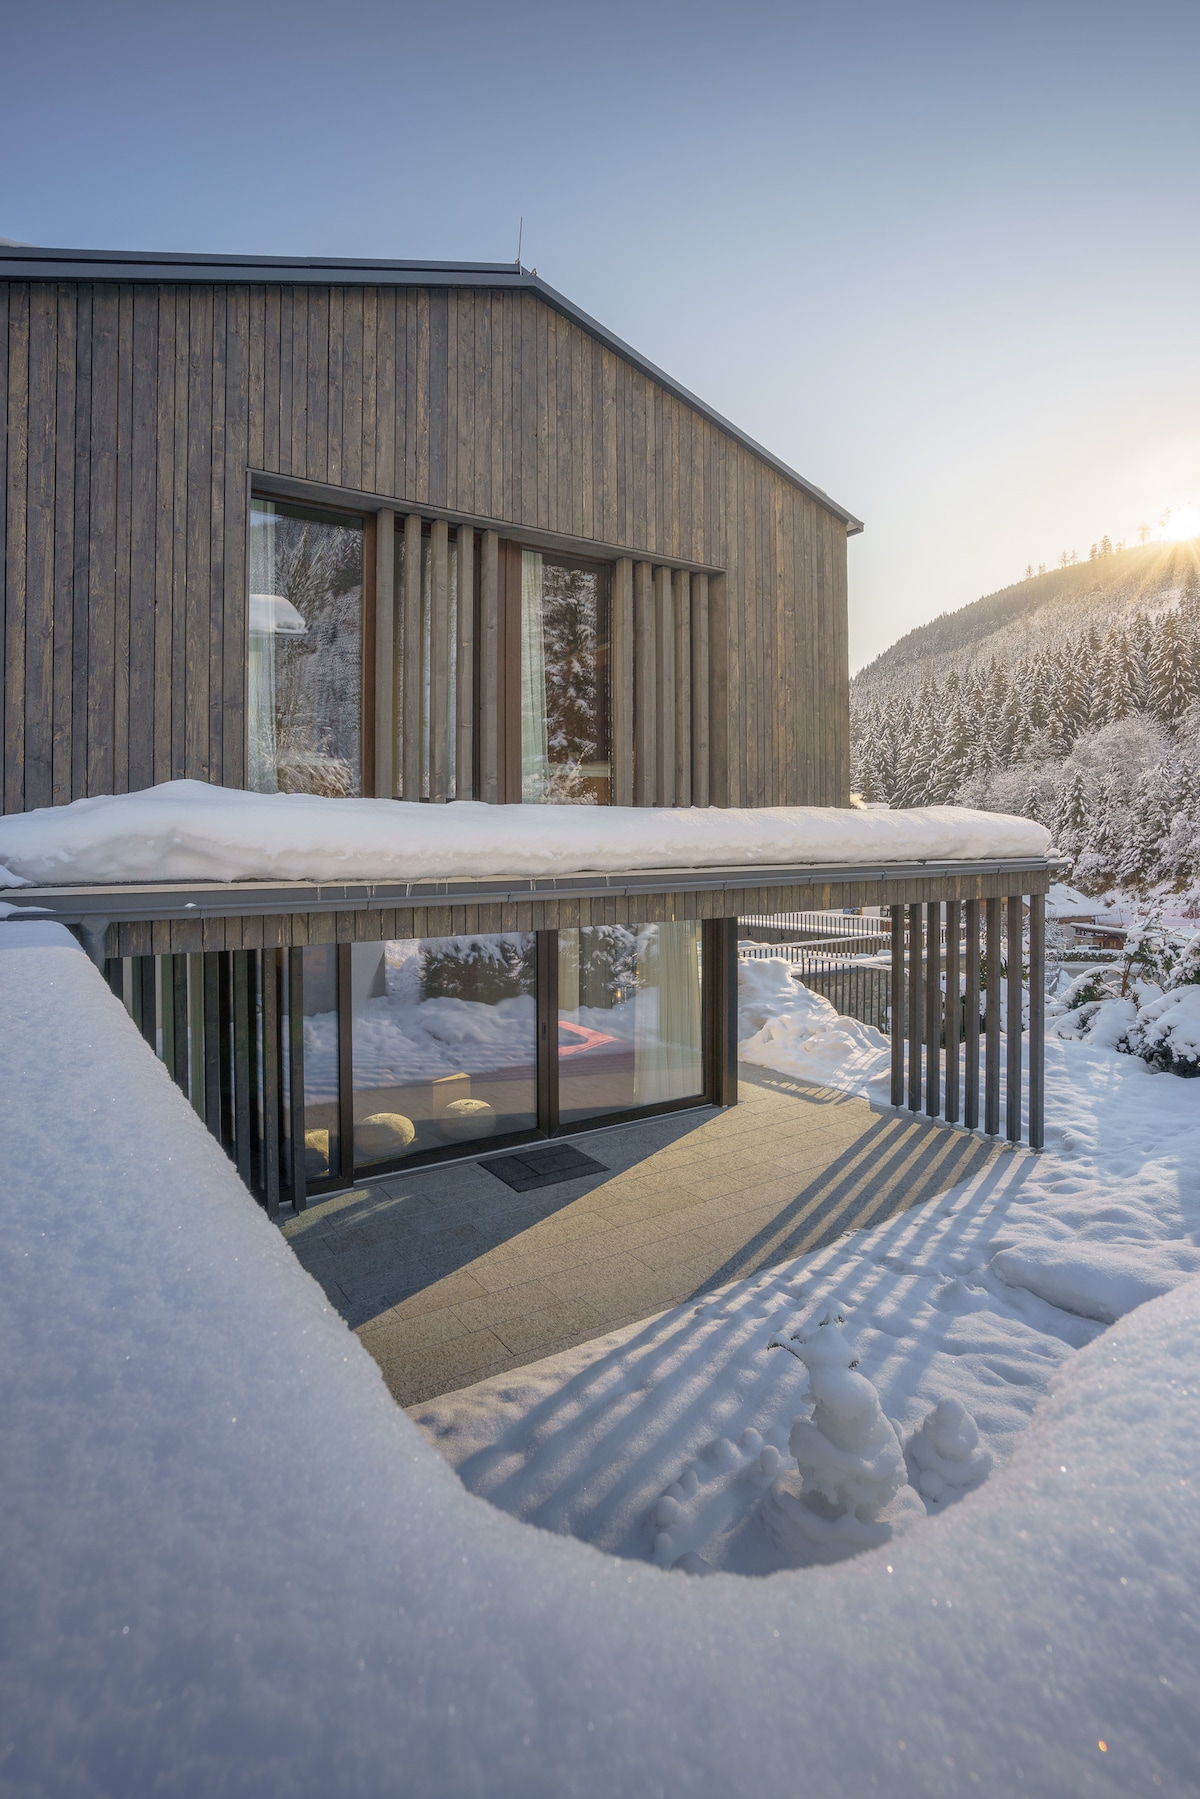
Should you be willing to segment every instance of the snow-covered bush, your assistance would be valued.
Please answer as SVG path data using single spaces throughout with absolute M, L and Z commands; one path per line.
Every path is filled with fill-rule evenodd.
M 1200 1076 L 1200 985 L 1194 981 L 1151 998 L 1138 1009 L 1136 1017 L 1126 1030 L 1124 1040 L 1117 1046 L 1139 1056 L 1153 1067 L 1187 1077 Z

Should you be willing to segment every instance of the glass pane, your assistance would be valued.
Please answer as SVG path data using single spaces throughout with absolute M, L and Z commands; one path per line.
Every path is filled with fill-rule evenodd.
M 494 1135 L 535 1128 L 537 1120 L 536 1065 L 536 940 L 532 932 L 481 937 L 395 941 L 352 945 L 352 980 L 355 1158 L 358 1169 L 424 1151 L 456 1145 L 468 1148 Z
M 611 798 L 609 646 L 610 585 L 608 570 L 530 551 L 522 552 L 521 653 L 522 798 L 525 803 L 608 804 Z
M 361 520 L 255 499 L 251 504 L 248 681 L 248 785 L 252 790 L 320 793 L 340 797 L 361 794 L 363 526 Z
M 316 1182 L 340 1171 L 338 1075 L 337 947 L 332 945 L 303 949 L 305 1160 L 307 1179 Z
M 703 1095 L 701 926 L 697 923 L 672 923 L 637 927 L 604 926 L 559 932 L 559 1052 L 560 1115 L 563 1123 Z

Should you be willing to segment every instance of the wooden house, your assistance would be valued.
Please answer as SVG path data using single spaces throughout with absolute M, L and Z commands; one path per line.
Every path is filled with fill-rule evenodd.
M 21 811 L 188 777 L 232 787 L 427 801 L 695 806 L 845 805 L 849 800 L 846 544 L 856 518 L 522 267 L 4 249 L 0 251 L 4 678 L 0 716 L 4 811 Z M 79 930 L 161 1055 L 270 1209 L 385 1168 L 558 1133 L 645 1110 L 735 1099 L 737 915 L 869 903 L 894 908 L 895 995 L 909 994 L 896 1060 L 897 1099 L 943 1108 L 932 963 L 920 955 L 947 903 L 979 935 L 981 901 L 998 947 L 1001 905 L 1045 892 L 1045 866 L 992 864 L 936 868 L 712 870 L 681 876 L 349 886 L 225 883 L 22 892 Z M 491 1051 L 408 1042 L 426 1007 L 487 1007 L 506 1023 Z M 1040 1077 L 1031 1069 L 1030 1131 L 1040 1133 Z M 957 1048 L 944 1109 L 959 1109 Z M 1022 1130 L 1019 1081 L 1008 1134 Z

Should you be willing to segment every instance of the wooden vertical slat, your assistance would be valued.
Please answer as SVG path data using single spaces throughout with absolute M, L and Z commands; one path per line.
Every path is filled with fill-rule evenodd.
M 728 585 L 725 575 L 708 579 L 709 610 L 709 804 L 723 806 L 736 804 L 735 789 L 730 762 L 729 723 L 729 694 L 732 677 L 729 638 L 728 605 Z
M 222 1141 L 221 1093 L 222 1089 L 221 994 L 222 952 L 203 953 L 203 1036 L 205 1123 L 213 1136 Z
M 650 563 L 638 562 L 634 569 L 634 630 L 635 652 L 634 713 L 635 735 L 634 763 L 635 805 L 652 807 L 656 801 L 657 728 L 656 685 L 656 649 L 654 572 Z
M 400 676 L 401 690 L 401 796 L 407 801 L 420 800 L 422 792 L 422 740 L 421 725 L 422 703 L 422 527 L 419 515 L 411 514 L 406 517 L 404 529 L 401 622 L 402 651 Z
M 449 555 L 448 527 L 444 520 L 438 519 L 431 526 L 430 560 L 429 797 L 436 802 L 444 802 L 449 797 L 451 762 Z
M 676 732 L 675 629 L 671 570 L 659 566 L 654 571 L 654 590 L 657 726 L 655 804 L 668 807 L 675 805 Z
M 959 1122 L 961 1081 L 960 1056 L 961 1007 L 960 994 L 960 950 L 961 904 L 957 901 L 948 901 L 945 908 L 946 924 L 945 1050 L 946 1066 L 945 1117 L 950 1124 Z
M 498 803 L 500 762 L 499 685 L 502 676 L 501 663 L 499 536 L 495 531 L 485 531 L 482 536 L 480 563 L 480 636 L 478 665 L 480 682 L 480 753 L 479 760 L 480 798 L 489 804 Z
M 929 902 L 926 908 L 925 1048 L 926 1052 L 925 1091 L 925 1109 L 928 1116 L 938 1117 L 941 1107 L 941 907 L 939 902 Z
M 191 1104 L 200 1118 L 205 1119 L 205 1068 L 204 1045 L 205 994 L 204 983 L 204 957 L 202 953 L 190 953 L 185 956 L 187 989 L 188 1054 Z
M 262 1084 L 263 1114 L 262 1163 L 261 1181 L 268 1218 L 277 1217 L 280 1201 L 280 1096 L 281 1050 L 279 989 L 281 952 L 272 948 L 261 951 Z
M 157 959 L 152 955 L 136 957 L 136 968 L 140 980 L 138 996 L 136 1021 L 143 1037 L 151 1049 L 157 1054 L 158 1050 L 157 971 Z
M 701 574 L 691 577 L 691 641 L 692 647 L 691 720 L 692 752 L 692 804 L 698 807 L 708 807 L 710 803 L 710 663 L 709 640 L 709 576 Z
M 291 1194 L 293 1207 L 298 1214 L 306 1209 L 305 1102 L 303 1015 L 303 948 L 292 947 L 287 952 L 288 1010 L 288 1086 L 287 1103 L 289 1115 L 291 1155 Z
M 338 1072 L 339 1097 L 338 1112 L 338 1154 L 336 1171 L 348 1185 L 354 1178 L 354 1122 L 353 1063 L 352 943 L 339 941 L 336 952 L 337 966 Z M 335 1173 L 334 1158 L 330 1156 L 330 1174 Z
M 395 620 L 395 514 L 389 509 L 381 509 L 376 518 L 375 543 L 375 652 L 374 739 L 375 759 L 373 792 L 375 797 L 394 797 L 396 785 L 396 689 Z
M 1000 975 L 1002 928 L 1002 900 L 990 897 L 986 902 L 986 1016 L 985 1109 L 984 1131 L 991 1136 L 998 1135 L 1000 1127 Z
M 980 1034 L 979 1029 L 980 1007 L 980 904 L 978 900 L 968 900 L 965 905 L 965 982 L 964 1011 L 965 1031 L 964 1082 L 965 1086 L 963 1120 L 968 1129 L 978 1129 L 979 1120 Z
M 675 803 L 681 807 L 690 807 L 692 803 L 692 619 L 691 578 L 686 571 L 676 571 L 672 581 L 675 640 Z
M 905 909 L 901 904 L 890 907 L 891 927 L 891 969 L 890 992 L 891 1016 L 890 1023 L 891 1043 L 891 1104 L 897 1108 L 903 1107 L 905 1094 Z
M 922 907 L 918 904 L 911 904 L 908 909 L 908 1001 L 907 1005 L 908 1043 L 908 1108 L 914 1112 L 920 1110 L 922 1093 L 922 1040 L 924 1001 L 924 983 Z
M 1029 1006 L 1028 1073 L 1029 1109 L 1028 1138 L 1031 1149 L 1040 1150 L 1044 1147 L 1045 1104 L 1045 895 L 1035 894 L 1029 898 Z
M 232 969 L 233 1101 L 234 1105 L 233 1132 L 238 1173 L 245 1184 L 250 1187 L 252 1175 L 251 1142 L 251 1062 L 250 1033 L 251 1029 L 249 963 L 252 952 L 234 949 L 231 953 Z
M 612 584 L 610 660 L 611 664 L 612 804 L 631 807 L 634 796 L 634 566 L 631 557 L 618 558 L 613 571 Z
M 1022 900 L 1021 895 L 1009 895 L 1005 904 L 1006 922 L 1007 986 L 1006 1081 L 1005 1112 L 1006 1137 L 1011 1142 L 1020 1141 L 1022 1122 L 1022 1027 L 1023 995 L 1022 966 L 1023 935 Z
M 454 755 L 454 796 L 459 799 L 475 798 L 476 638 L 475 546 L 476 533 L 468 527 L 458 527 L 456 549 L 457 593 L 456 739 Z

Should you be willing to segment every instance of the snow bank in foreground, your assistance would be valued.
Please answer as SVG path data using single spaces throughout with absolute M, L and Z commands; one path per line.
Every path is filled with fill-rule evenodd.
M 376 1369 L 256 1207 L 95 972 L 74 948 L 0 951 L 0 1101 L 5 1149 L 0 1427 L 0 1646 L 5 1792 L 50 1795 L 484 1795 L 515 1799 L 735 1793 L 1046 1794 L 1194 1790 L 1200 1685 L 1200 1286 L 1192 1284 L 1134 1314 L 1069 1362 L 1007 1467 L 939 1518 L 850 1563 L 757 1581 L 683 1578 L 527 1527 L 469 1494 L 388 1396 Z M 711 1318 L 677 1322 L 695 1355 L 694 1406 L 706 1404 Z M 996 1341 L 993 1389 L 1004 1390 L 1004 1342 Z
M 1050 838 L 1045 828 L 1026 819 L 944 806 L 905 811 L 827 808 L 675 809 L 557 806 L 489 806 L 473 801 L 439 805 L 246 792 L 179 780 L 134 794 L 93 798 L 0 819 L 0 859 L 11 876 L 38 884 L 260 880 L 379 881 L 518 876 L 742 865 L 839 864 L 1037 857 L 1046 854 Z

